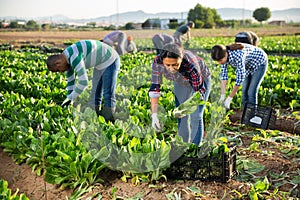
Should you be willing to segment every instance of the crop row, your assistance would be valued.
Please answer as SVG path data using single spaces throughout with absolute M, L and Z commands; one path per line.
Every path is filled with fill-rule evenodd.
M 299 34 L 294 36 L 274 36 L 262 37 L 260 38 L 259 47 L 263 49 L 267 54 L 300 54 L 300 38 Z M 217 44 L 222 44 L 227 45 L 233 43 L 234 43 L 234 37 L 195 37 L 190 40 L 189 48 L 195 50 L 210 51 L 213 46 Z M 137 39 L 136 42 L 138 49 L 154 49 L 151 39 Z

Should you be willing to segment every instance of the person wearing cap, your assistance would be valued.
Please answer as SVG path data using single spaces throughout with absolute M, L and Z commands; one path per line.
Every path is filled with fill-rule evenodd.
M 125 49 L 126 53 L 133 53 L 137 52 L 137 48 L 133 40 L 133 38 L 130 34 L 127 38 L 127 41 L 126 39 L 124 46 L 125 44 Z
M 186 42 L 190 42 L 189 41 L 191 38 L 190 30 L 193 28 L 194 28 L 194 22 L 192 21 L 190 21 L 186 24 L 184 24 L 177 28 L 174 34 L 173 35 L 174 38 L 176 43 L 182 44 L 182 40 L 185 35 L 186 37 Z
M 251 45 L 258 46 L 259 40 L 259 38 L 254 32 L 250 31 L 243 31 L 245 32 L 240 32 L 237 34 L 236 34 L 235 38 L 235 42 L 251 44 Z
M 101 115 L 108 121 L 114 122 L 113 114 L 116 108 L 116 94 L 115 94 L 118 72 L 120 68 L 120 59 L 118 53 L 110 46 L 98 40 L 81 40 L 67 47 L 62 53 L 49 56 L 46 61 L 47 66 L 50 71 L 55 72 L 66 73 L 67 79 L 67 96 L 61 106 L 64 107 L 70 105 L 87 87 L 89 82 L 88 77 L 87 69 L 93 69 L 92 86 L 88 106 L 95 110 L 98 115 Z M 104 105 L 101 110 L 102 99 L 104 99 Z M 78 80 L 76 82 L 76 76 Z
M 156 34 L 152 37 L 152 41 L 156 50 L 156 53 L 157 55 L 161 53 L 164 45 L 168 44 L 169 43 L 174 43 L 175 40 L 174 39 L 172 36 L 164 33 L 159 33 L 161 34 Z
M 199 92 L 200 100 L 208 101 L 211 85 L 211 73 L 202 58 L 199 57 L 196 53 L 183 49 L 181 45 L 176 43 L 169 43 L 164 46 L 161 54 L 157 55 L 152 62 L 152 78 L 149 93 L 152 115 L 152 126 L 158 133 L 163 129 L 158 118 L 158 101 L 161 96 L 160 89 L 162 84 L 163 76 L 167 79 L 173 81 L 174 87 L 175 103 L 176 107 L 185 102 L 197 92 Z M 184 142 L 192 142 L 198 146 L 201 142 L 203 137 L 204 129 L 203 116 L 205 104 L 197 107 L 196 111 L 189 115 L 182 116 L 178 117 L 178 135 L 182 137 Z
M 115 48 L 119 55 L 123 55 L 127 53 L 133 53 L 137 51 L 137 49 L 135 43 L 133 42 L 133 38 L 132 36 L 128 36 L 127 38 L 127 34 L 119 30 L 115 30 L 117 31 L 113 31 L 106 35 L 104 37 L 102 41 L 112 47 Z
M 211 51 L 211 58 L 219 63 L 217 64 L 221 64 L 221 96 L 218 103 L 223 103 L 226 109 L 230 109 L 230 104 L 233 98 L 242 84 L 242 105 L 244 108 L 247 103 L 257 104 L 258 102 L 257 97 L 259 88 L 268 68 L 268 57 L 266 53 L 260 48 L 249 44 L 243 43 L 236 43 L 226 46 L 219 44 L 214 46 Z M 232 90 L 226 99 L 226 86 L 228 79 L 228 67 L 229 65 L 235 68 L 236 72 L 236 82 Z

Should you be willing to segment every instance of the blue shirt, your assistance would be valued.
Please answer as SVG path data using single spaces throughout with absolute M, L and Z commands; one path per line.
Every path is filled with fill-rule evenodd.
M 247 44 L 243 44 L 244 48 L 243 49 L 235 50 L 229 50 L 227 51 L 228 55 L 228 60 L 225 64 L 221 65 L 221 80 L 228 80 L 228 65 L 230 65 L 235 68 L 236 68 L 236 86 L 240 86 L 246 77 L 250 74 L 251 74 L 257 70 L 259 66 L 267 62 L 268 58 L 266 53 L 261 49 L 252 45 Z

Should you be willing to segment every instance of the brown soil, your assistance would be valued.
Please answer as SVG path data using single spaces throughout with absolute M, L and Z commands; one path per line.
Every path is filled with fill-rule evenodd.
M 26 196 L 32 200 L 38 200 L 45 199 L 46 194 L 49 199 L 57 199 L 55 200 L 62 199 L 66 199 L 66 197 L 70 196 L 72 192 L 71 190 L 60 190 L 57 186 L 47 183 L 45 183 L 43 177 L 38 176 L 32 171 L 31 167 L 25 164 L 18 165 L 14 163 L 13 159 L 6 153 L 0 148 L 0 179 L 4 179 L 4 180 L 8 181 L 8 187 L 14 191 L 19 190 L 19 195 L 22 193 L 26 194 Z
M 136 186 L 134 186 L 129 179 L 127 183 L 121 180 L 121 173 L 108 170 L 102 172 L 101 177 L 104 181 L 104 184 L 98 184 L 94 186 L 90 192 L 86 194 L 84 199 L 96 194 L 101 194 L 103 200 L 107 200 L 114 199 L 114 197 L 119 197 L 116 199 L 121 199 L 132 198 L 140 194 L 141 198 L 147 200 L 167 199 L 167 195 L 171 195 L 171 193 L 176 193 L 181 195 L 181 199 L 222 199 L 220 198 L 228 199 L 237 198 L 238 196 L 235 190 L 242 194 L 247 194 L 249 191 L 249 183 L 245 182 L 239 182 L 236 176 L 227 183 L 184 180 L 173 180 L 169 179 L 168 181 L 161 180 L 154 183 L 141 183 Z M 18 165 L 13 162 L 12 158 L 0 149 L 0 178 L 7 180 L 10 188 L 14 191 L 18 188 L 20 193 L 24 193 L 32 200 L 37 200 L 46 199 L 46 195 L 48 200 L 54 200 L 70 198 L 73 190 L 60 190 L 57 186 L 47 183 L 46 187 L 47 195 L 45 189 L 43 177 L 39 177 L 32 171 L 30 167 L 25 164 Z M 262 142 L 260 145 L 261 152 L 249 150 L 248 146 L 252 143 L 252 138 L 248 136 L 239 136 L 243 144 L 237 148 L 238 156 L 253 160 L 255 160 L 266 167 L 263 171 L 256 175 L 261 177 L 268 176 L 268 179 L 272 181 L 272 178 L 268 175 L 271 173 L 281 174 L 282 173 L 288 175 L 284 180 L 291 180 L 297 173 L 297 171 L 300 167 L 299 158 L 295 159 L 286 156 L 279 151 L 282 144 L 273 142 Z M 278 188 L 285 192 L 292 190 L 292 197 L 300 197 L 300 183 L 296 188 L 292 189 L 294 186 L 290 184 L 284 184 Z M 188 189 L 192 186 L 197 186 L 201 191 L 197 194 Z M 271 192 L 276 188 L 272 187 L 267 191 Z M 116 193 L 113 196 L 113 189 L 117 189 Z M 291 136 L 289 133 L 285 133 L 287 137 Z M 272 152 L 272 154 L 267 154 L 263 152 Z M 228 135 L 236 133 L 228 132 Z M 281 198 L 275 197 L 271 199 L 279 199 Z

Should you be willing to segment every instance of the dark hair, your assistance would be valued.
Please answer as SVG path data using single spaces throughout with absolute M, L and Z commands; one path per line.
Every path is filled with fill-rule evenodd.
M 253 44 L 253 39 L 250 33 L 248 32 L 238 32 L 240 33 L 236 34 L 235 38 L 235 42 L 245 43 L 249 44 Z
M 240 50 L 244 48 L 244 45 L 241 43 L 234 43 L 230 45 L 227 45 L 226 48 L 228 50 L 234 51 L 232 50 Z
M 164 46 L 163 45 L 162 53 L 160 55 L 161 58 L 183 58 L 184 54 L 184 50 L 183 50 L 182 46 L 176 43 L 169 43 Z
M 226 46 L 218 44 L 218 45 L 213 46 L 212 50 L 211 51 L 211 55 L 212 59 L 217 61 L 220 60 L 225 57 L 226 52 L 227 50 Z
M 251 31 L 246 31 L 248 32 L 241 32 L 237 34 L 236 34 L 235 38 L 235 42 L 245 43 L 250 44 L 256 46 L 258 45 L 259 39 L 257 35 L 255 33 Z
M 212 59 L 218 61 L 224 58 L 226 54 L 226 53 L 229 49 L 231 51 L 236 50 L 240 50 L 244 48 L 244 45 L 241 43 L 233 43 L 235 44 L 227 45 L 227 46 L 219 44 L 214 46 L 211 51 L 211 55 Z
M 189 21 L 188 24 L 188 26 L 193 28 L 195 25 L 193 21 Z
M 55 62 L 58 58 L 59 60 L 59 56 L 57 53 L 56 55 L 52 55 L 47 58 L 46 62 L 48 69 L 53 69 L 51 68 L 55 67 Z

